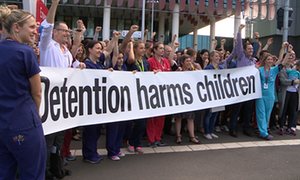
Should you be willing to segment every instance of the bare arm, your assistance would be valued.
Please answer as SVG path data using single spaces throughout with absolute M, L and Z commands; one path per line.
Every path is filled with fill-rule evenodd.
M 104 50 L 103 52 L 106 58 L 113 52 L 114 46 L 116 46 L 118 44 L 118 40 L 120 36 L 120 33 L 116 31 L 113 33 L 113 37 L 112 40 L 108 43 L 108 47 L 107 45 L 105 52 Z
M 95 28 L 95 34 L 94 32 L 93 40 L 98 40 L 100 31 L 102 30 L 102 27 L 98 26 Z
M 147 41 L 148 29 L 145 29 L 144 32 L 144 38 L 143 42 L 146 43 Z
M 112 64 L 112 68 L 114 68 L 117 62 L 119 54 L 119 47 L 117 41 L 116 43 L 113 50 Z
M 132 64 L 135 63 L 135 57 L 133 47 L 133 43 L 131 40 L 128 45 L 130 46 L 130 49 L 128 55 L 128 59 L 127 60 L 128 64 Z
M 263 50 L 268 50 L 268 49 L 273 42 L 273 38 L 269 38 L 267 41 L 266 45 L 263 47 Z
M 167 57 L 169 61 L 171 66 L 175 65 L 174 64 L 174 60 L 173 62 L 175 52 L 178 47 L 179 47 L 179 43 L 177 42 L 176 41 L 177 37 L 176 33 L 172 38 L 172 39 L 171 45 L 172 51 L 169 56 L 170 57 Z
M 127 45 L 130 41 L 133 34 L 133 33 L 137 31 L 139 27 L 138 25 L 132 25 L 129 31 L 126 35 L 121 45 L 120 49 L 122 52 L 126 52 L 125 51 Z
M 53 24 L 55 19 L 56 12 L 59 2 L 59 0 L 52 0 L 52 3 L 47 15 L 46 19 L 48 23 Z
M 289 44 L 287 43 L 289 42 L 283 42 L 279 53 L 278 60 L 282 60 L 283 58 L 283 56 Z
M 36 74 L 30 78 L 29 79 L 31 91 L 31 95 L 36 105 L 38 113 L 39 111 L 41 100 L 41 82 L 40 75 L 38 74 Z

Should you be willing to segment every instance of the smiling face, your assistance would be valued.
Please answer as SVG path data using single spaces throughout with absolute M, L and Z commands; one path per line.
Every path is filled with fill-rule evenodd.
M 57 25 L 55 25 L 53 32 L 53 39 L 60 44 L 67 44 L 69 40 L 70 34 L 70 30 L 69 30 L 67 25 L 66 24 L 61 22 Z
M 245 54 L 247 57 L 251 57 L 253 54 L 253 46 L 251 44 L 247 44 L 245 50 Z
M 102 47 L 100 43 L 95 43 L 93 47 L 88 49 L 89 51 L 89 57 L 92 59 L 98 59 L 100 56 L 102 52 Z
M 18 36 L 21 42 L 26 43 L 34 43 L 36 40 L 37 31 L 36 28 L 36 23 L 35 18 L 31 16 L 23 25 L 24 26 L 18 26 L 17 30 Z
M 134 45 L 137 47 L 134 47 L 134 51 L 136 55 L 142 57 L 140 56 L 144 56 L 146 51 L 145 46 L 145 44 L 141 42 L 141 43 L 136 44 L 138 45 Z
M 219 52 L 215 51 L 213 51 L 212 53 L 211 51 L 210 58 L 210 62 L 215 64 L 219 64 L 220 60 L 220 57 Z

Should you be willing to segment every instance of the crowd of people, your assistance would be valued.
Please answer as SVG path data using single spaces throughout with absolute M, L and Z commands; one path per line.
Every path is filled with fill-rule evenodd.
M 78 134 L 78 129 L 72 129 L 44 136 L 39 114 L 39 108 L 41 100 L 40 66 L 67 68 L 75 68 L 114 71 L 132 71 L 136 73 L 150 71 L 154 73 L 176 71 L 191 71 L 225 69 L 252 66 L 258 68 L 261 80 L 262 94 L 261 98 L 230 105 L 217 110 L 213 108 L 176 114 L 122 122 L 114 122 L 105 124 L 107 157 L 114 161 L 120 160 L 125 154 L 120 150 L 125 140 L 127 149 L 131 153 L 143 154 L 142 137 L 147 136 L 148 146 L 154 148 L 167 145 L 162 141 L 163 133 L 175 135 L 174 141 L 178 144 L 182 143 L 182 132 L 186 127 L 190 143 L 197 144 L 201 143 L 194 131 L 199 130 L 208 141 L 219 137 L 216 132 L 225 131 L 234 138 L 238 138 L 238 121 L 242 121 L 242 132 L 248 136 L 253 136 L 257 132 L 258 137 L 268 141 L 274 139 L 269 130 L 277 127 L 278 135 L 296 135 L 297 115 L 299 105 L 300 61 L 297 61 L 293 46 L 287 42 L 283 42 L 279 55 L 273 55 L 267 50 L 273 43 L 272 38 L 268 39 L 267 44 L 263 47 L 259 38 L 259 33 L 255 33 L 255 38 L 242 41 L 241 34 L 244 25 L 240 25 L 231 53 L 225 49 L 226 39 L 221 40 L 220 46 L 213 40 L 214 50 L 210 51 L 205 49 L 197 51 L 192 48 L 177 50 L 179 46 L 175 35 L 168 46 L 161 42 L 154 42 L 154 35 L 148 40 L 135 40 L 131 38 L 134 32 L 139 30 L 138 25 L 132 25 L 125 38 L 120 42 L 120 32 L 114 32 L 111 40 L 101 41 L 97 40 L 102 27 L 96 27 L 94 39 L 84 39 L 86 29 L 82 20 L 78 20 L 76 28 L 70 29 L 64 21 L 54 21 L 59 0 L 53 0 L 46 18 L 38 27 L 34 17 L 30 14 L 20 9 L 12 9 L 6 6 L 0 6 L 1 37 L 0 46 L 0 83 L 0 177 L 13 180 L 17 173 L 20 179 L 57 179 L 71 173 L 62 167 L 63 172 L 60 172 L 59 166 L 54 159 L 69 161 L 77 159 L 70 152 L 70 145 L 72 138 L 79 139 L 81 135 L 83 160 L 88 163 L 97 164 L 104 158 L 97 152 L 98 142 L 103 126 L 99 124 L 81 127 L 82 132 Z M 172 133 L 172 124 L 176 129 Z

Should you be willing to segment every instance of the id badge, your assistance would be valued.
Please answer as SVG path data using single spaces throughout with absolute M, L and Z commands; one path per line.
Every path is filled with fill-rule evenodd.
M 268 89 L 268 84 L 266 83 L 264 83 L 263 87 L 265 88 L 263 89 Z

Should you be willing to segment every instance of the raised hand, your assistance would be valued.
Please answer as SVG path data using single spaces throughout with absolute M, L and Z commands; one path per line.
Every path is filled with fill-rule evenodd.
M 130 31 L 135 32 L 139 29 L 139 26 L 137 25 L 132 25 L 130 29 Z
M 96 26 L 95 31 L 96 32 L 100 32 L 102 29 L 102 27 L 100 26 Z
M 239 31 L 241 31 L 244 27 L 245 29 L 245 24 L 241 24 L 239 27 Z
M 224 45 L 226 43 L 226 39 L 222 39 L 220 43 L 222 44 L 220 45 Z
M 273 38 L 270 38 L 267 40 L 267 44 L 270 45 L 273 43 Z

